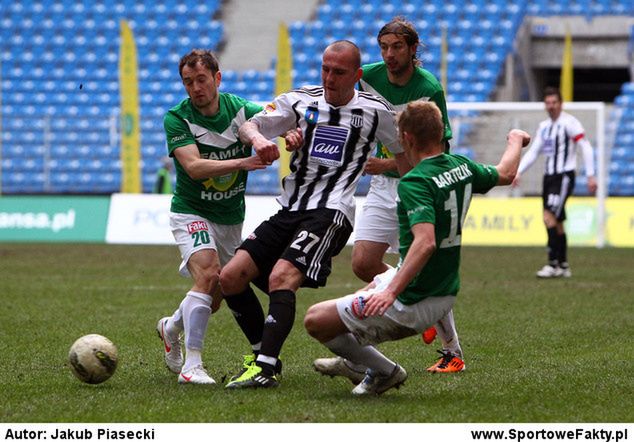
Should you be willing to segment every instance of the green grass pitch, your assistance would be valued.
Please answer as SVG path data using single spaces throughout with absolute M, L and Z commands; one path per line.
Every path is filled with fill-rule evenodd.
M 330 353 L 309 337 L 302 327 L 303 314 L 312 303 L 348 293 L 361 286 L 351 272 L 349 247 L 336 260 L 327 288 L 299 291 L 296 324 L 283 350 L 284 373 L 278 390 L 226 391 L 221 387 L 180 386 L 163 365 L 160 343 L 153 328 L 159 318 L 174 311 L 190 283 L 177 275 L 178 257 L 176 247 L 31 244 L 1 244 L 0 249 L 0 357 L 1 422 L 465 422 L 632 422 L 634 379 L 633 249 L 608 249 L 574 248 L 570 250 L 573 277 L 565 280 L 537 280 L 533 273 L 543 264 L 545 252 L 539 248 L 463 248 L 462 287 L 454 311 L 466 359 L 467 371 L 456 375 L 430 375 L 424 369 L 435 361 L 438 341 L 428 347 L 417 337 L 381 346 L 387 356 L 402 364 L 410 375 L 404 386 L 378 397 L 354 398 L 348 380 L 323 377 L 312 370 L 312 360 Z M 67 360 L 68 349 L 75 339 L 90 332 L 106 335 L 118 346 L 120 361 L 116 374 L 106 383 L 95 386 L 80 383 L 70 372 Z M 210 321 L 203 358 L 210 374 L 218 381 L 235 373 L 249 347 L 225 305 Z

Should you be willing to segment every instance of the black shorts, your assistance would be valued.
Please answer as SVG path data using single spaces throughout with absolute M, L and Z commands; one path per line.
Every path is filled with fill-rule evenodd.
M 553 213 L 558 221 L 563 221 L 566 219 L 565 204 L 568 198 L 573 192 L 575 181 L 575 171 L 560 174 L 550 175 L 545 175 L 543 179 L 543 191 L 542 195 L 543 201 L 543 208 Z
M 352 232 L 352 227 L 346 216 L 340 211 L 326 208 L 302 211 L 289 211 L 283 208 L 269 219 L 258 226 L 247 238 L 239 248 L 248 252 L 260 271 L 260 275 L 255 282 L 258 287 L 268 292 L 268 278 L 276 262 L 280 259 L 287 260 L 303 273 L 306 278 L 301 286 L 316 288 L 325 285 L 328 276 L 331 272 L 331 258 L 340 253 Z

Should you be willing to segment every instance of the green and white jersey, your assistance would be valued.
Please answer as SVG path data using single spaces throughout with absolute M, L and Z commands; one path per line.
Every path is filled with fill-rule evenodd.
M 198 148 L 201 158 L 219 160 L 245 158 L 251 156 L 251 148 L 243 145 L 238 138 L 237 133 L 240 125 L 262 110 L 262 107 L 231 94 L 219 93 L 219 112 L 212 117 L 205 116 L 196 110 L 189 97 L 167 112 L 164 118 L 164 124 L 169 155 L 173 158 L 175 149 L 194 143 Z M 244 193 L 246 189 L 247 171 L 237 171 L 221 176 L 200 180 L 195 180 L 191 178 L 177 160 L 175 160 L 176 176 L 176 186 L 171 204 L 171 211 L 177 213 L 196 214 L 218 224 L 232 225 L 243 222 L 245 213 Z
M 387 68 L 384 62 L 363 65 L 363 75 L 359 85 L 360 89 L 381 97 L 393 105 L 398 113 L 402 111 L 409 102 L 419 100 L 435 102 L 441 111 L 445 127 L 443 141 L 451 139 L 452 135 L 443 88 L 439 81 L 429 71 L 416 66 L 412 76 L 407 84 L 403 86 L 396 85 L 389 82 Z M 381 145 L 377 145 L 376 158 L 393 158 L 392 154 Z M 387 172 L 385 176 L 396 177 L 400 176 L 395 172 Z
M 462 228 L 471 199 L 472 193 L 485 193 L 497 184 L 499 175 L 495 167 L 476 163 L 463 156 L 451 154 L 441 154 L 422 161 L 401 178 L 398 187 L 398 201 L 397 208 L 399 224 L 400 254 L 402 262 L 409 250 L 414 238 L 411 229 L 416 223 L 432 223 L 435 227 L 436 250 L 424 267 L 397 298 L 403 303 L 409 305 L 431 296 L 456 295 L 460 286 L 459 275 L 461 239 Z

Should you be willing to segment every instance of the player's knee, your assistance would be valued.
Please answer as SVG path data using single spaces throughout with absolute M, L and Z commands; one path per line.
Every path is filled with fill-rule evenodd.
M 352 259 L 352 269 L 354 274 L 360 279 L 364 281 L 366 281 L 366 273 L 364 264 L 361 258 L 356 260 Z
M 374 274 L 374 270 L 375 264 L 369 259 L 365 257 L 361 254 L 357 254 L 352 256 L 352 269 L 355 275 L 360 279 L 366 282 L 370 282 L 373 278 Z
M 270 291 L 289 289 L 295 291 L 301 284 L 304 275 L 296 268 L 292 264 L 288 263 L 289 264 L 276 265 L 269 276 L 268 283 Z
M 211 265 L 200 269 L 194 274 L 195 284 L 200 287 L 206 293 L 212 294 L 213 290 L 214 292 L 218 286 L 219 282 L 219 278 L 220 268 L 217 266 Z
M 219 275 L 219 281 L 221 288 L 222 293 L 226 295 L 232 295 L 240 293 L 243 291 L 240 283 L 239 276 L 233 269 L 229 267 L 224 267 L 221 271 Z
M 320 311 L 319 304 L 310 307 L 307 312 L 304 318 L 304 326 L 309 335 L 314 338 L 318 339 L 321 328 L 321 316 Z

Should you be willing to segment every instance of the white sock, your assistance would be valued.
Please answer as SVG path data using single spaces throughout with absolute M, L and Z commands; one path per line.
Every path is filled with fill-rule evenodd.
M 176 338 L 183 330 L 183 323 L 182 312 L 180 306 L 168 320 L 165 325 L 165 333 L 171 337 Z
M 259 354 L 257 357 L 256 361 L 258 361 L 272 366 L 275 367 L 278 359 L 270 356 L 262 355 L 264 354 Z
M 186 356 L 186 360 L 182 368 L 181 372 L 186 372 L 192 368 L 202 364 L 202 358 L 201 351 L 192 349 L 187 349 Z
M 210 295 L 198 292 L 189 291 L 179 307 L 182 314 L 184 329 L 186 353 L 186 359 L 182 370 L 187 371 L 197 365 L 202 363 L 201 356 L 201 352 L 209 318 L 211 315 L 211 305 L 212 299 Z
M 390 375 L 393 371 L 396 365 L 394 362 L 387 358 L 372 345 L 362 346 L 351 333 L 345 333 L 336 337 L 329 341 L 323 344 L 334 353 L 352 362 L 348 365 L 358 371 L 363 371 L 366 366 L 374 371 L 384 375 Z
M 462 358 L 463 356 L 459 341 L 459 338 L 457 333 L 452 309 L 448 313 L 435 324 L 435 328 L 443 346 L 443 350 L 452 352 Z

